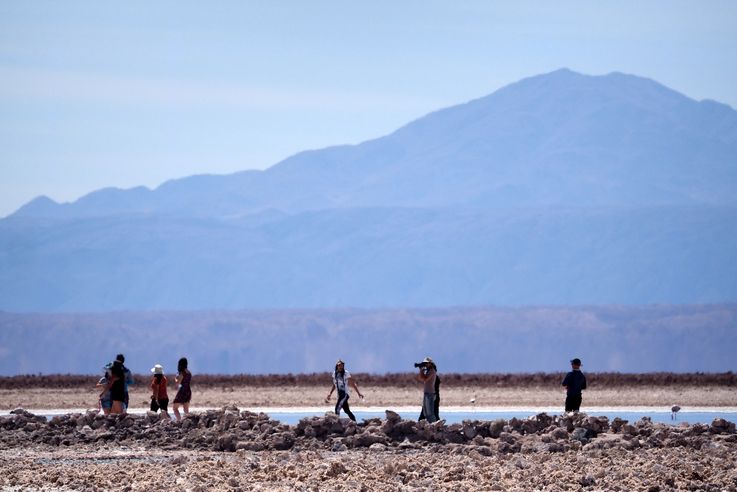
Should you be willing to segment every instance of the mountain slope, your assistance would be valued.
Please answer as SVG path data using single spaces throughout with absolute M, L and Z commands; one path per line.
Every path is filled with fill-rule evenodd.
M 0 309 L 12 311 L 86 311 L 168 309 L 431 306 L 468 305 L 715 303 L 737 301 L 737 111 L 710 101 L 696 102 L 647 79 L 615 73 L 597 78 L 561 70 L 518 82 L 478 100 L 432 113 L 386 136 L 354 146 L 340 146 L 298 154 L 264 171 L 247 171 L 226 176 L 196 176 L 168 182 L 156 189 L 98 190 L 69 205 L 39 197 L 0 223 Z
M 266 170 L 242 172 L 226 176 L 195 176 L 165 183 L 154 191 L 137 188 L 127 191 L 108 189 L 92 193 L 72 204 L 34 203 L 19 210 L 17 216 L 85 217 L 133 213 L 147 213 L 228 217 L 272 208 L 288 212 L 355 206 L 402 206 L 425 207 L 465 206 L 486 207 L 685 205 L 737 205 L 737 111 L 712 101 L 697 102 L 650 80 L 618 73 L 601 76 L 587 76 L 564 70 L 522 80 L 486 97 L 432 113 L 384 137 L 353 146 L 341 146 L 300 153 Z
M 358 208 L 310 212 L 281 218 L 232 220 L 139 218 L 85 219 L 32 223 L 11 218 L 0 224 L 0 309 L 15 311 L 99 311 L 137 309 L 199 309 L 222 308 L 380 307 L 468 305 L 715 303 L 737 299 L 737 214 L 734 209 L 664 207 L 640 209 L 473 211 L 385 208 Z

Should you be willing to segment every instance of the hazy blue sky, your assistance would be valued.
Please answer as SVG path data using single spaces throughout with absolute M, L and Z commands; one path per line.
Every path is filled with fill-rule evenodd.
M 480 97 L 518 79 L 564 67 L 592 75 L 618 71 L 650 77 L 695 99 L 711 98 L 737 107 L 737 1 L 493 2 L 374 1 L 370 2 L 269 1 L 251 2 L 52 2 L 19 0 L 0 2 L 0 217 L 8 214 L 41 193 L 59 201 L 69 201 L 102 186 L 155 186 L 168 179 L 200 173 L 227 173 L 250 168 L 263 169 L 301 150 L 379 137 L 432 110 Z

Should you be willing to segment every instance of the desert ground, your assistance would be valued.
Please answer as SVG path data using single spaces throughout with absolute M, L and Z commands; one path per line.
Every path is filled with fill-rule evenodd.
M 654 388 L 609 388 L 584 392 L 584 407 L 669 407 L 676 403 L 682 407 L 737 407 L 737 389 L 724 387 L 706 388 L 681 386 Z M 326 410 L 332 407 L 323 401 L 331 387 L 281 387 L 265 386 L 222 388 L 207 387 L 199 388 L 193 385 L 192 405 L 197 407 L 218 408 L 231 404 L 244 408 L 324 406 Z M 498 388 L 456 387 L 441 390 L 443 406 L 471 406 L 470 400 L 474 398 L 476 407 L 561 407 L 565 398 L 565 393 L 557 388 Z M 38 409 L 86 409 L 96 407 L 98 392 L 91 388 L 57 389 L 31 388 L 26 390 L 12 389 L 0 389 L 0 410 L 11 410 L 15 408 Z M 354 394 L 351 398 L 351 407 L 358 409 L 365 406 L 393 408 L 420 405 L 422 396 L 419 387 L 375 387 L 358 385 L 366 399 L 361 400 Z M 142 385 L 130 387 L 130 404 L 132 408 L 147 408 L 151 399 L 147 389 Z M 170 390 L 172 400 L 175 391 Z
M 617 381 L 598 384 L 595 375 L 589 377 L 589 389 L 584 392 L 583 407 L 669 407 L 676 404 L 682 407 L 737 407 L 737 375 L 729 374 L 716 382 L 684 377 L 674 381 L 661 382 L 659 377 L 649 381 Z M 257 378 L 253 383 L 245 384 L 227 379 L 213 381 L 208 377 L 201 383 L 195 375 L 192 386 L 192 405 L 201 408 L 218 408 L 232 404 L 240 408 L 291 407 L 332 407 L 323 401 L 331 386 L 330 377 L 326 374 L 321 377 L 312 377 L 294 381 L 268 381 L 269 377 Z M 563 404 L 566 395 L 556 379 L 548 377 L 545 385 L 525 377 L 518 381 L 501 382 L 494 379 L 471 382 L 458 382 L 449 378 L 440 386 L 443 406 L 461 407 L 472 405 L 471 400 L 478 407 L 557 407 Z M 78 376 L 73 383 L 61 384 L 9 384 L 0 380 L 0 410 L 24 409 L 87 409 L 96 407 L 99 391 L 95 387 L 96 379 L 91 376 L 86 380 Z M 406 376 L 388 380 L 367 376 L 364 381 L 356 377 L 359 388 L 366 398 L 360 401 L 354 393 L 351 399 L 351 406 L 359 409 L 363 406 L 392 408 L 396 407 L 419 406 L 421 402 L 421 386 Z M 149 376 L 136 376 L 136 384 L 130 386 L 130 407 L 135 408 L 147 408 L 150 401 Z M 176 390 L 170 383 L 169 395 L 172 401 Z
M 83 384 L 23 386 L 0 381 L 0 410 L 17 409 L 0 419 L 0 490 L 322 490 L 460 490 L 559 491 L 570 490 L 665 491 L 672 490 L 737 491 L 737 433 L 733 422 L 717 420 L 709 424 L 658 424 L 644 419 L 634 422 L 586 416 L 586 406 L 618 407 L 627 406 L 737 407 L 737 390 L 732 378 L 713 385 L 679 381 L 666 384 L 594 385 L 585 393 L 582 414 L 550 413 L 524 419 L 429 424 L 403 420 L 390 408 L 419 405 L 420 387 L 408 382 L 357 380 L 366 402 L 354 398 L 353 406 L 387 407 L 385 418 L 357 422 L 320 413 L 291 426 L 270 419 L 267 414 L 250 411 L 258 407 L 323 407 L 330 384 L 229 384 L 193 381 L 193 406 L 205 408 L 175 423 L 152 413 L 105 417 L 94 411 L 74 410 L 96 407 L 96 390 Z M 484 407 L 560 407 L 564 395 L 556 385 L 516 384 L 446 384 L 442 390 L 444 406 L 468 406 L 471 398 Z M 149 404 L 145 383 L 131 386 L 131 406 L 143 408 Z M 72 412 L 48 418 L 18 409 L 68 409 Z

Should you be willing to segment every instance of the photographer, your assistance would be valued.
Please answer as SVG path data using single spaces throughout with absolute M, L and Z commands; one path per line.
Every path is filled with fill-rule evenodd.
M 426 357 L 421 363 L 415 363 L 415 367 L 419 368 L 419 373 L 417 377 L 418 381 L 422 382 L 424 386 L 423 393 L 422 413 L 420 419 L 424 416 L 428 422 L 432 423 L 438 420 L 438 411 L 436 407 L 437 389 L 436 381 L 438 381 L 436 365 L 430 357 Z

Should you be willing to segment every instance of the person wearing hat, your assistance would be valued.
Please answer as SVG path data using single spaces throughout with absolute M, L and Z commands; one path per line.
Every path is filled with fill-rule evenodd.
M 572 369 L 565 377 L 561 385 L 566 389 L 565 412 L 578 412 L 580 408 L 582 400 L 582 390 L 585 390 L 587 386 L 585 377 L 580 369 L 582 365 L 580 358 L 575 358 L 570 361 Z
M 416 365 L 419 369 L 419 373 L 417 377 L 418 381 L 423 382 L 423 395 L 422 412 L 421 416 L 424 416 L 428 422 L 432 423 L 438 420 L 438 416 L 435 403 L 436 401 L 436 390 L 437 368 L 433 360 L 429 357 L 425 357 L 421 363 Z
M 326 404 L 332 396 L 333 391 L 337 388 L 338 393 L 338 397 L 335 409 L 336 416 L 340 414 L 341 407 L 352 421 L 357 421 L 354 415 L 350 410 L 348 402 L 349 396 L 349 385 L 353 387 L 361 400 L 363 397 L 351 375 L 345 368 L 345 363 L 339 359 L 336 363 L 334 372 L 332 376 L 333 380 L 333 384 L 325 400 Z
M 168 409 L 168 403 L 169 401 L 167 391 L 167 379 L 164 375 L 164 369 L 160 364 L 156 364 L 151 370 L 153 377 L 150 386 L 152 392 L 150 408 L 151 411 L 156 412 L 160 409 L 163 415 L 169 418 Z

